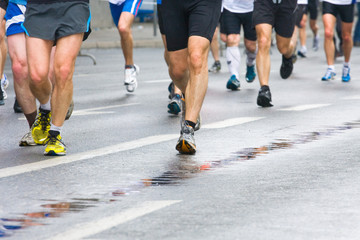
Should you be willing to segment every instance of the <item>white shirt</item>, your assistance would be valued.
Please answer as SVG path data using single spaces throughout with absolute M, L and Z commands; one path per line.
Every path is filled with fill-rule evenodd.
M 331 3 L 337 5 L 349 5 L 353 3 L 353 0 L 323 0 L 323 2 L 326 2 Z
M 231 12 L 236 13 L 243 13 L 252 12 L 253 10 L 254 0 L 223 0 L 222 3 L 223 8 L 224 8 Z
M 300 4 L 308 4 L 308 0 L 298 0 L 297 3 Z
M 127 0 L 109 0 L 110 3 L 117 5 L 121 5 L 122 3 L 126 1 Z

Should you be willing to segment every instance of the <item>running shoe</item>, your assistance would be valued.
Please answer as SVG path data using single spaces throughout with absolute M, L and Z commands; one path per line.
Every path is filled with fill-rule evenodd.
M 3 73 L 3 77 L 1 79 L 1 84 L 3 88 L 3 89 L 7 89 L 8 85 L 9 85 L 9 81 L 5 73 L 4 75 Z
M 182 104 L 181 96 L 178 94 L 176 94 L 171 100 L 169 104 L 168 105 L 168 113 L 176 115 L 181 112 Z
M 336 75 L 336 73 L 330 68 L 328 68 L 325 74 L 322 78 L 321 80 L 324 81 L 333 80 Z
M 13 107 L 14 112 L 17 113 L 22 113 L 23 111 L 16 98 L 15 96 L 15 101 Z
M 213 73 L 218 72 L 221 70 L 221 65 L 220 61 L 215 61 L 211 67 L 208 71 L 211 72 L 215 72 Z
M 24 135 L 19 142 L 19 146 L 33 146 L 38 145 L 34 142 L 31 131 L 30 131 Z
M 48 137 L 48 133 L 50 128 L 51 112 L 52 111 L 47 111 L 40 108 L 39 107 L 39 111 L 35 121 L 31 128 L 32 137 L 33 137 L 35 143 L 38 144 L 44 144 Z
M 62 140 L 61 136 L 60 136 L 59 132 L 53 131 L 49 131 L 49 135 L 46 142 L 46 147 L 44 153 L 44 155 L 51 156 L 62 156 L 66 155 L 66 147 Z
M 227 89 L 234 90 L 238 90 L 240 87 L 240 82 L 236 77 L 235 75 L 232 75 L 228 81 L 226 87 Z
M 247 66 L 246 77 L 246 81 L 249 83 L 253 82 L 256 76 L 255 70 L 255 66 L 254 65 L 252 66 Z
M 140 69 L 137 65 L 134 64 L 132 68 L 126 68 L 125 71 L 125 76 L 124 85 L 125 85 L 128 92 L 134 92 L 137 87 L 137 78 L 136 78 L 139 73 Z
M 302 58 L 306 58 L 306 52 L 304 52 L 300 50 L 298 50 L 297 55 L 301 57 Z
M 4 99 L 4 93 L 3 95 L 4 92 L 2 90 L 2 85 L 0 85 L 0 105 L 4 105 L 5 104 Z
M 169 95 L 170 96 L 168 96 L 170 100 L 171 100 L 174 95 L 174 84 L 171 80 L 171 82 L 168 87 Z
M 316 35 L 313 39 L 313 43 L 312 47 L 314 51 L 318 51 L 319 47 L 319 37 L 317 36 Z
M 345 82 L 349 82 L 351 80 L 350 73 L 350 67 L 345 67 L 344 65 L 342 73 L 342 81 Z
M 4 73 L 3 76 L 1 79 L 1 84 L 3 95 L 3 99 L 7 99 L 7 94 L 5 90 L 5 88 L 6 90 L 9 84 L 9 80 L 8 80 L 6 75 Z
M 191 126 L 184 124 L 182 126 L 179 139 L 176 145 L 176 150 L 179 151 L 180 154 L 194 154 L 196 151 L 196 146 L 194 136 L 194 130 Z
M 67 120 L 71 117 L 74 107 L 74 101 L 72 100 L 70 104 L 66 115 L 65 120 Z
M 295 55 L 294 53 L 292 57 L 288 58 L 286 58 L 283 54 L 282 57 L 282 64 L 280 70 L 280 75 L 283 79 L 287 79 L 291 74 L 293 70 L 293 60 L 294 62 L 293 56 Z
M 262 86 L 259 91 L 257 99 L 257 105 L 261 106 L 262 107 L 272 107 L 273 105 L 271 103 L 272 99 L 271 98 L 271 94 L 270 90 L 268 86 Z

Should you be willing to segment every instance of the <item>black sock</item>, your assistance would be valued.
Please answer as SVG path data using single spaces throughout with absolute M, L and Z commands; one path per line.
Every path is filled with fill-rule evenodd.
M 125 69 L 130 69 L 135 67 L 132 65 L 125 65 Z
M 34 112 L 29 114 L 24 114 L 27 120 L 30 127 L 31 128 L 36 119 L 37 113 L 37 111 Z
M 188 120 L 185 120 L 185 125 L 191 126 L 194 130 L 196 123 L 193 122 Z
M 261 85 L 261 90 L 266 91 L 266 90 L 270 90 L 268 85 L 263 85 L 262 87 Z

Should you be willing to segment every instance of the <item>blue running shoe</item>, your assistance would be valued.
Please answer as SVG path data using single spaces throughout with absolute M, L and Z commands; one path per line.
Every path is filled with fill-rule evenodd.
M 240 82 L 236 77 L 235 75 L 232 75 L 228 81 L 226 87 L 227 89 L 234 90 L 238 90 L 240 87 Z
M 182 106 L 182 100 L 180 95 L 178 94 L 176 94 L 171 100 L 168 105 L 168 113 L 176 115 L 181 112 Z
M 342 81 L 345 82 L 349 82 L 351 80 L 350 73 L 350 67 L 345 67 L 344 65 L 342 75 Z
M 334 79 L 334 78 L 336 75 L 336 74 L 332 69 L 328 68 L 325 74 L 322 78 L 321 80 L 324 81 L 326 81 Z
M 247 66 L 246 79 L 247 82 L 249 83 L 253 82 L 256 76 L 256 74 L 254 70 L 255 69 L 254 65 L 252 66 Z

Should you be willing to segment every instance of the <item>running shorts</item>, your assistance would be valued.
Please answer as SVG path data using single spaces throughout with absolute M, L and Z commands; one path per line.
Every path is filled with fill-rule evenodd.
M 9 1 L 7 0 L 0 0 L 0 8 L 1 8 L 6 11 L 7 9 L 7 8 Z
M 295 22 L 295 12 L 297 4 L 297 0 L 282 0 L 280 4 L 276 4 L 271 0 L 254 0 L 253 23 L 254 27 L 259 24 L 263 24 L 263 23 L 272 25 L 276 33 L 281 36 L 287 38 L 291 38 L 294 30 Z
M 336 17 L 339 15 L 342 22 L 348 23 L 352 23 L 354 20 L 354 4 L 344 5 L 338 5 L 323 1 L 323 14 L 331 14 Z
M 224 9 L 221 15 L 221 25 L 220 32 L 227 35 L 232 34 L 240 34 L 241 25 L 243 26 L 244 36 L 247 39 L 252 41 L 256 41 L 257 38 L 255 28 L 253 27 L 252 20 L 252 12 L 244 13 L 235 13 L 231 12 L 224 8 Z
M 163 22 L 162 10 L 162 6 L 161 4 L 157 4 L 157 8 L 158 20 L 159 29 L 161 34 L 164 35 L 165 35 L 164 25 Z
M 48 40 L 55 41 L 60 38 L 71 35 L 80 33 L 84 33 L 84 41 L 90 33 L 90 21 L 91 17 L 89 5 L 88 3 L 81 1 L 76 1 L 74 2 L 58 2 L 47 4 L 28 3 L 26 12 L 25 13 L 25 20 L 22 26 L 28 36 Z
M 305 4 L 298 4 L 295 15 L 296 15 L 295 20 L 295 25 L 300 28 L 301 28 L 301 21 L 303 17 L 304 14 L 307 14 L 307 5 Z
M 5 30 L 6 28 L 6 36 L 15 35 L 13 34 L 23 33 L 25 32 L 23 28 L 20 26 L 23 24 L 24 20 L 24 15 L 26 10 L 26 6 L 25 5 L 17 4 L 10 2 L 7 9 L 6 13 L 4 17 L 6 21 Z
M 122 12 L 127 12 L 131 13 L 136 17 L 141 6 L 143 0 L 126 0 L 126 1 L 119 5 L 113 4 L 114 3 L 109 3 L 110 7 L 110 9 L 114 23 L 117 26 Z
M 188 42 L 188 38 L 191 36 L 198 36 L 206 38 L 211 42 L 216 27 L 219 22 L 221 11 L 221 0 L 162 0 L 162 15 L 167 43 L 168 51 L 175 51 L 187 48 Z
M 311 20 L 316 20 L 318 15 L 318 12 L 319 0 L 308 0 L 308 10 L 310 17 Z

